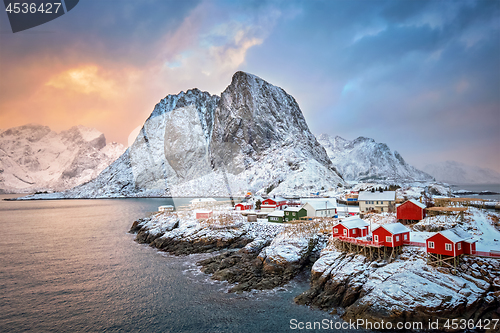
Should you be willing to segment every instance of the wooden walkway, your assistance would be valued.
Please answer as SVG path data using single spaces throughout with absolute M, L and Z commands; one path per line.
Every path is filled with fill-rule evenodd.
M 342 236 L 333 236 L 341 241 L 350 243 L 355 245 L 368 246 L 375 247 L 379 248 L 383 246 L 383 242 L 377 242 L 359 239 L 358 238 Z
M 343 243 L 346 243 L 350 244 L 346 246 L 344 244 L 340 244 L 342 249 L 351 251 L 355 249 L 358 250 L 358 246 L 363 247 L 370 247 L 378 249 L 384 247 L 383 242 L 377 242 L 360 239 L 352 237 L 340 236 L 333 236 L 334 238 Z M 485 257 L 492 258 L 500 258 L 500 251 L 493 250 L 489 252 L 483 251 L 474 251 L 468 255 L 475 256 Z M 426 247 L 426 242 L 419 242 L 403 241 L 403 245 L 407 246 L 411 246 Z M 355 248 L 351 247 L 351 244 L 356 246 Z

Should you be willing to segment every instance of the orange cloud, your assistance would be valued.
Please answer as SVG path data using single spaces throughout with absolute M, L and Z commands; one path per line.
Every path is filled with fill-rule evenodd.
M 54 87 L 60 89 L 65 89 L 84 94 L 96 93 L 105 98 L 108 98 L 116 92 L 116 84 L 112 79 L 104 77 L 98 72 L 99 70 L 97 66 L 93 65 L 85 65 L 77 68 L 70 69 L 52 77 L 49 80 L 45 85 Z
M 229 15 L 221 20 L 212 20 L 217 9 L 208 2 L 203 2 L 194 9 L 174 31 L 165 33 L 156 43 L 149 48 L 143 62 L 127 62 L 122 59 L 120 63 L 96 53 L 90 48 L 86 54 L 75 51 L 76 46 L 69 45 L 62 53 L 64 57 L 35 56 L 21 59 L 11 68 L 1 71 L 6 73 L 8 83 L 2 82 L 3 94 L 0 98 L 0 128 L 6 128 L 34 122 L 50 126 L 53 130 L 60 131 L 79 124 L 95 128 L 104 133 L 109 141 L 117 141 L 127 145 L 131 131 L 143 124 L 159 100 L 169 94 L 173 94 L 196 87 L 218 95 L 230 83 L 231 75 L 243 65 L 249 49 L 262 43 L 265 37 L 261 32 L 266 29 L 249 22 L 237 22 Z M 170 66 L 174 61 L 177 66 Z

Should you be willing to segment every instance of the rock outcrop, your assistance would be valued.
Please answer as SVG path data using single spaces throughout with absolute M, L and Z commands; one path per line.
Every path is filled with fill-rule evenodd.
M 400 259 L 388 264 L 384 261 L 370 261 L 362 255 L 346 254 L 331 248 L 326 248 L 312 269 L 311 289 L 296 297 L 296 303 L 311 305 L 326 310 L 341 308 L 342 319 L 355 321 L 359 319 L 373 323 L 389 322 L 395 325 L 399 322 L 421 322 L 425 324 L 431 321 L 439 320 L 441 330 L 447 319 L 468 320 L 499 318 L 499 288 L 495 285 L 500 273 L 497 259 L 465 259 L 457 274 L 451 274 L 452 270 L 427 266 L 425 260 L 416 253 L 409 254 L 404 252 Z M 471 265 L 471 261 L 480 262 L 481 266 L 475 263 Z
M 219 226 L 197 221 L 184 212 L 181 218 L 175 214 L 165 214 L 159 213 L 151 217 L 138 220 L 132 225 L 130 232 L 137 233 L 136 241 L 176 255 L 221 251 L 221 253 L 197 263 L 202 266 L 202 271 L 208 274 L 212 274 L 212 279 L 227 281 L 236 285 L 230 290 L 236 292 L 247 291 L 253 289 L 271 289 L 286 284 L 306 267 L 310 266 L 319 255 L 320 250 L 326 245 L 326 237 L 313 233 L 305 237 L 288 233 L 283 225 L 264 223 L 249 223 L 242 220 L 235 215 L 231 224 Z

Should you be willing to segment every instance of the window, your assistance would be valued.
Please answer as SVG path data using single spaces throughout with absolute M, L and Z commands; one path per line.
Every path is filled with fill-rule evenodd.
M 428 243 L 428 247 L 432 249 L 434 249 L 434 242 L 430 241 Z
M 452 251 L 452 244 L 448 243 L 446 243 L 445 246 L 445 250 L 448 251 Z
M 390 236 L 386 236 L 386 242 L 392 242 L 392 237 Z
M 374 241 L 377 242 L 379 241 L 378 236 L 379 235 L 374 235 Z
M 457 246 L 457 250 L 461 250 L 461 243 L 458 243 Z
M 338 234 L 338 228 L 334 228 L 334 233 L 337 234 Z
M 399 236 L 396 236 L 396 240 L 397 242 L 401 239 L 400 238 Z
M 404 240 L 407 240 L 407 236 L 409 235 L 405 234 L 404 235 Z
M 347 229 L 344 229 L 343 234 L 346 235 L 347 235 Z
M 351 233 L 356 234 L 356 229 L 353 229 L 353 232 Z
M 383 206 L 382 208 L 381 206 L 381 212 L 385 211 L 384 210 Z
M 377 200 L 376 204 L 380 203 L 378 202 Z

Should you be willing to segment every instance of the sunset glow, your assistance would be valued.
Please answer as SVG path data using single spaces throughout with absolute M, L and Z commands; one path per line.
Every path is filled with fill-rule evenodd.
M 371 1 L 360 6 L 356 1 L 296 2 L 159 1 L 146 2 L 127 1 L 119 2 L 83 1 L 68 14 L 38 27 L 13 34 L 3 12 L 0 28 L 0 128 L 4 129 L 29 123 L 39 123 L 59 132 L 77 124 L 95 128 L 104 133 L 108 140 L 130 144 L 130 133 L 142 125 L 160 98 L 196 87 L 219 95 L 230 82 L 232 74 L 238 70 L 250 72 L 284 89 L 296 98 L 314 134 L 326 133 L 352 139 L 361 136 L 371 137 L 402 153 L 410 163 L 420 166 L 429 161 L 451 159 L 500 171 L 500 74 L 500 51 L 499 2 L 479 0 L 470 2 L 442 1 Z

